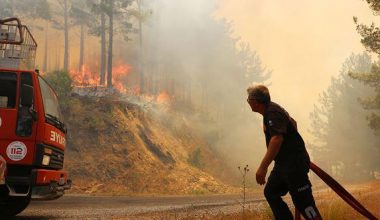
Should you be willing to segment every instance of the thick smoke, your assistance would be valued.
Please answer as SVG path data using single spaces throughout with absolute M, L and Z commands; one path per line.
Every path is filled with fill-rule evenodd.
M 248 164 L 252 166 L 257 165 L 258 161 L 262 156 L 265 149 L 260 117 L 255 116 L 251 111 L 246 101 L 246 87 L 253 83 L 262 83 L 269 79 L 270 73 L 262 65 L 258 55 L 245 44 L 240 44 L 238 39 L 231 38 L 230 26 L 225 21 L 214 19 L 213 14 L 217 8 L 216 2 L 200 0 L 190 1 L 182 0 L 176 1 L 158 0 L 146 6 L 152 8 L 153 13 L 147 26 L 144 30 L 144 62 L 143 69 L 152 86 L 151 91 L 155 93 L 165 90 L 177 100 L 183 100 L 186 106 L 190 103 L 195 109 L 192 116 L 194 124 L 204 135 L 213 149 L 226 156 L 232 167 Z

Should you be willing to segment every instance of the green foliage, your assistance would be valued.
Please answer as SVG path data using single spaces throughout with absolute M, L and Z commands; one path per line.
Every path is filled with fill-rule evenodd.
M 333 78 L 330 85 L 327 90 L 320 95 L 319 103 L 314 106 L 314 110 L 310 115 L 312 125 L 310 131 L 314 137 L 314 159 L 324 166 L 329 167 L 334 169 L 334 175 L 350 180 L 370 178 L 370 171 L 376 170 L 380 165 L 378 162 L 380 141 L 373 133 L 367 124 L 365 117 L 369 112 L 362 108 L 358 100 L 359 97 L 368 96 L 375 92 L 361 83 L 349 77 L 347 72 L 368 72 L 371 68 L 371 60 L 368 54 L 364 53 L 359 55 L 351 55 L 343 65 L 341 73 L 338 78 Z
M 380 11 L 380 1 L 378 0 L 366 0 L 366 1 L 369 5 L 372 10 L 373 10 L 375 14 L 378 14 Z
M 70 101 L 70 97 L 69 97 L 73 88 L 72 83 L 73 82 L 71 77 L 68 72 L 62 71 L 54 71 L 48 73 L 44 75 L 44 77 L 53 88 L 58 96 L 59 97 L 61 106 L 63 110 L 66 110 L 68 105 Z
M 356 79 L 373 88 L 376 92 L 375 96 L 371 97 L 365 97 L 361 99 L 361 103 L 365 109 L 367 109 L 375 111 L 370 114 L 367 118 L 369 122 L 369 126 L 378 134 L 380 135 L 380 116 L 379 112 L 380 108 L 380 71 L 378 71 L 378 64 L 374 64 L 372 69 L 370 73 L 358 73 L 350 72 L 350 74 L 349 74 L 352 78 Z
M 354 16 L 354 21 L 356 25 L 356 28 L 358 32 L 362 37 L 361 41 L 364 46 L 369 50 L 374 52 L 378 54 L 380 54 L 380 29 L 374 25 L 374 23 L 373 22 L 370 26 L 358 23 L 358 18 Z M 370 7 L 372 11 L 373 11 L 375 15 L 379 15 L 380 9 L 380 1 L 378 0 L 366 0 Z
M 90 12 L 90 9 L 86 7 L 88 5 L 83 2 L 79 1 L 74 5 L 72 5 L 70 11 L 70 15 L 73 19 L 76 25 L 86 25 L 90 23 L 93 19 L 93 17 Z
M 71 92 L 73 87 L 72 84 L 72 79 L 68 72 L 64 71 L 54 71 L 46 74 L 44 77 L 54 89 L 56 91 L 57 95 L 61 97 L 68 96 Z
M 187 161 L 187 162 L 193 166 L 198 168 L 200 169 L 204 168 L 204 164 L 203 159 L 201 154 L 201 150 L 202 149 L 198 148 L 192 152 L 191 153 L 188 158 Z
M 377 27 L 372 23 L 371 26 L 369 26 L 362 24 L 357 24 L 356 22 L 357 26 L 357 30 L 359 34 L 363 37 L 361 40 L 361 42 L 367 49 L 379 54 L 380 52 L 380 43 L 379 45 L 380 39 L 380 29 Z M 357 21 L 355 18 L 354 21 Z
M 47 0 L 32 0 L 34 1 L 26 0 L 0 0 L 0 18 L 11 17 L 16 16 L 23 20 L 25 18 L 31 18 L 36 19 L 40 18 L 45 20 L 49 20 L 51 17 L 50 8 L 49 4 Z
M 239 63 L 239 65 L 242 70 L 244 74 L 242 74 L 243 78 L 244 78 L 243 83 L 246 82 L 263 82 L 270 78 L 272 72 L 271 70 L 267 70 L 266 68 L 262 66 L 262 62 L 256 51 L 252 50 L 249 44 L 245 43 L 240 43 L 240 50 L 239 48 L 237 52 L 237 56 Z
M 103 13 L 107 15 L 107 16 L 114 15 L 119 19 L 121 23 L 126 24 L 132 24 L 126 21 L 130 19 L 129 7 L 132 5 L 133 1 L 131 0 L 102 0 L 100 1 L 88 1 L 87 3 L 87 7 L 89 7 L 91 12 L 96 16 L 101 14 Z M 101 31 L 102 31 L 100 25 L 97 20 L 98 19 L 92 19 L 92 22 L 89 23 L 90 29 L 90 33 L 94 35 L 99 36 Z M 122 24 L 120 28 L 124 28 Z
M 37 17 L 46 20 L 51 20 L 52 18 L 52 14 L 49 2 L 46 0 L 37 0 L 39 1 L 34 1 L 36 2 L 36 6 L 35 10 Z
M 367 118 L 369 122 L 369 126 L 374 130 L 380 135 L 380 116 L 379 112 L 380 108 L 380 67 L 379 63 L 373 64 L 370 72 L 351 71 L 350 75 L 351 77 L 358 80 L 375 89 L 376 93 L 374 97 L 369 99 L 363 100 L 362 103 L 365 108 L 375 110 Z M 354 16 L 354 21 L 357 27 L 358 32 L 362 37 L 361 42 L 367 49 L 380 55 L 380 28 L 375 26 L 373 22 L 370 26 L 362 24 L 358 24 L 358 19 Z M 380 11 L 380 0 L 366 0 L 375 15 L 379 15 Z

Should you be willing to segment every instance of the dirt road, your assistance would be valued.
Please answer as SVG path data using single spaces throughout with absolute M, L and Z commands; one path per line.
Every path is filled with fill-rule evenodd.
M 196 210 L 205 209 L 217 211 L 225 211 L 232 208 L 238 209 L 242 208 L 240 204 L 242 200 L 240 195 L 225 195 L 203 196 L 193 196 L 143 197 L 95 197 L 72 195 L 66 195 L 58 200 L 46 202 L 33 201 L 27 209 L 16 217 L 14 219 L 26 220 L 69 219 L 133 219 L 146 218 L 147 214 L 158 212 L 180 212 L 186 210 Z M 252 194 L 247 196 L 247 206 L 258 205 L 264 200 L 260 194 Z

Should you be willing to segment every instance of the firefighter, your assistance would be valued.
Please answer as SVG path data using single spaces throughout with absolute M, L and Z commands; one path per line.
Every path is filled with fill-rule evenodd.
M 262 185 L 266 184 L 264 190 L 265 197 L 271 208 L 276 220 L 292 220 L 293 216 L 286 203 L 282 200 L 282 196 L 284 196 L 289 192 L 295 206 L 305 219 L 322 219 L 315 203 L 312 193 L 311 184 L 309 180 L 308 174 L 310 166 L 310 159 L 305 147 L 304 141 L 298 132 L 295 120 L 291 118 L 287 111 L 279 105 L 271 101 L 270 94 L 268 88 L 263 85 L 252 86 L 247 89 L 248 97 L 247 101 L 253 112 L 257 112 L 263 116 L 263 127 L 265 135 L 267 150 L 256 173 L 256 180 L 258 184 Z M 268 167 L 274 159 L 274 166 L 266 182 L 266 176 Z

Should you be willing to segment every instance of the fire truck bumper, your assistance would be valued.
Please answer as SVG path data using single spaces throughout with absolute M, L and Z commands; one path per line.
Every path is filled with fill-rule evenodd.
M 56 199 L 60 197 L 64 194 L 65 190 L 71 189 L 71 180 L 67 176 L 67 172 L 63 171 L 47 170 L 41 169 L 33 170 L 33 176 L 35 177 L 35 181 L 32 190 L 32 200 L 51 200 Z

